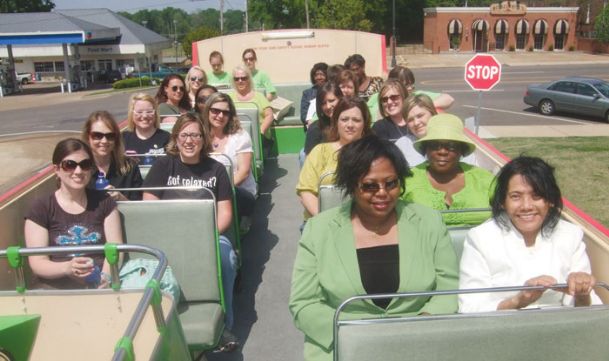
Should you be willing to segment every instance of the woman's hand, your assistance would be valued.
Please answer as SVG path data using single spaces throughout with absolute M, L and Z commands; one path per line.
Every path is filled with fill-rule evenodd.
M 516 295 L 510 298 L 504 300 L 498 305 L 497 309 L 518 309 L 526 307 L 540 298 L 545 291 L 546 290 L 523 290 Z M 542 275 L 530 279 L 525 282 L 524 286 L 540 286 L 549 287 L 557 283 L 556 279 L 551 276 L 546 275 Z
M 74 279 L 84 282 L 84 279 L 92 273 L 94 269 L 94 263 L 92 258 L 86 257 L 73 257 L 70 261 L 66 262 L 66 275 Z
M 568 275 L 567 282 L 567 287 L 559 290 L 574 297 L 574 304 L 576 307 L 583 306 L 589 306 L 591 303 L 591 297 L 590 295 L 596 282 L 595 277 L 590 274 L 583 272 L 573 272 Z
M 121 192 L 115 191 L 107 191 L 108 195 L 112 197 L 115 201 L 124 201 L 128 200 Z M 109 185 L 104 188 L 106 190 L 116 189 L 115 188 L 115 187 L 111 185 Z

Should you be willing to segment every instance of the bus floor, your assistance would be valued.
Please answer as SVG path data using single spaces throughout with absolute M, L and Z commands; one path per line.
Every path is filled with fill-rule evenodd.
M 293 264 L 300 235 L 299 228 L 302 222 L 302 207 L 295 193 L 299 171 L 297 154 L 290 154 L 267 160 L 263 176 L 259 186 L 259 194 L 250 231 L 242 241 L 242 257 L 241 280 L 235 291 L 234 309 L 235 313 L 235 324 L 233 332 L 241 342 L 241 348 L 231 353 L 208 353 L 206 356 L 209 361 L 230 360 L 265 361 L 299 361 L 303 359 L 303 344 L 304 336 L 294 326 L 288 308 L 288 302 Z

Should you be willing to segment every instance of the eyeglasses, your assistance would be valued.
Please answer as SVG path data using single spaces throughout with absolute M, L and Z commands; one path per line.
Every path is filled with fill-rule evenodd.
M 243 58 L 244 62 L 254 62 L 256 59 L 253 57 L 245 57 Z
M 395 95 L 385 96 L 381 97 L 381 101 L 382 103 L 386 103 L 390 100 L 393 102 L 397 102 L 400 98 L 401 100 L 401 96 L 397 94 L 393 94 Z
M 177 91 L 184 92 L 185 90 L 186 89 L 182 86 L 172 86 L 170 89 L 174 92 L 179 92 Z
M 248 81 L 249 77 L 245 76 L 243 77 L 235 77 L 233 78 L 235 82 L 241 82 L 239 81 L 243 82 Z
M 114 133 L 113 132 L 107 133 L 92 131 L 91 133 L 90 131 L 90 136 L 93 140 L 98 141 L 103 140 L 101 139 L 106 138 L 106 140 L 110 142 L 114 141 L 116 137 Z
M 190 77 L 191 82 L 192 81 L 196 81 L 201 82 L 205 79 L 203 77 L 199 77 L 194 76 Z
M 441 149 L 444 149 L 450 152 L 456 152 L 460 150 L 461 146 L 459 142 L 449 141 L 442 142 L 436 141 L 432 141 L 426 143 L 425 148 L 427 150 L 437 151 Z
M 383 184 L 374 182 L 366 182 L 359 185 L 360 191 L 367 193 L 375 193 L 383 189 L 386 191 L 390 191 L 400 186 L 400 180 L 396 178 L 397 179 L 387 181 Z
M 205 104 L 206 100 L 207 102 L 207 97 L 203 97 L 205 96 L 201 97 L 198 97 L 196 100 L 197 104 Z
M 231 112 L 228 110 L 219 109 L 210 107 L 209 111 L 214 115 L 219 115 L 220 113 L 224 116 L 227 116 L 231 115 Z
M 65 160 L 61 161 L 60 166 L 64 171 L 73 171 L 78 167 L 80 167 L 83 171 L 87 171 L 91 169 L 93 165 L 93 161 L 90 159 L 84 159 L 83 161 L 77 162 L 73 160 Z
M 198 140 L 202 139 L 202 134 L 200 133 L 181 133 L 178 135 L 181 140 L 187 140 L 188 137 L 192 138 L 194 140 Z
M 145 116 L 143 115 L 149 116 L 154 115 L 156 113 L 155 110 L 150 110 L 146 111 L 134 111 L 134 114 L 140 116 Z

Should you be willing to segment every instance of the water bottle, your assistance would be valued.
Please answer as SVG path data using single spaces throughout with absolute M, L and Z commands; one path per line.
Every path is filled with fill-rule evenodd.
M 109 183 L 105 176 L 104 172 L 99 172 L 97 178 L 95 182 L 95 188 L 98 190 L 104 190 L 109 184 Z
M 85 281 L 89 286 L 96 287 L 100 284 L 101 278 L 101 271 L 99 267 L 100 266 L 95 265 L 93 270 L 85 279 Z
M 143 157 L 143 165 L 152 165 L 154 161 L 154 157 L 153 157 L 149 155 L 145 155 L 147 156 Z

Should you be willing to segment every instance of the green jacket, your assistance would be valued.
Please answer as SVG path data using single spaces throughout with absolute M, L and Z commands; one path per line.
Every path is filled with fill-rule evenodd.
M 338 207 L 321 213 L 308 221 L 300 241 L 294 266 L 289 307 L 297 326 L 305 335 L 305 361 L 332 361 L 333 341 L 333 319 L 336 308 L 347 298 L 366 293 L 362 284 L 351 222 L 351 200 Z M 449 236 L 440 216 L 437 212 L 423 206 L 406 203 L 400 200 L 397 204 L 400 271 L 399 292 L 458 289 L 458 269 L 457 260 Z M 386 310 L 379 307 L 370 301 L 356 302 L 345 308 L 341 318 L 352 319 L 375 315 L 382 317 L 390 317 L 419 314 L 425 312 L 432 314 L 453 313 L 457 311 L 457 296 L 438 296 L 413 299 L 393 299 Z
M 460 162 L 459 165 L 464 172 L 465 180 L 465 187 L 460 191 L 452 196 L 453 201 L 450 210 L 470 208 L 490 208 L 489 200 L 492 193 L 492 185 L 495 177 L 488 171 L 482 168 L 470 165 L 466 163 Z M 408 202 L 412 202 L 424 205 L 437 210 L 449 210 L 445 203 L 445 193 L 433 188 L 428 178 L 427 173 L 428 162 L 425 162 L 411 169 L 413 176 L 406 179 L 406 191 L 402 198 Z M 444 214 L 444 221 L 447 226 L 464 226 L 477 225 L 482 223 L 490 217 L 491 212 L 468 212 L 460 213 Z

